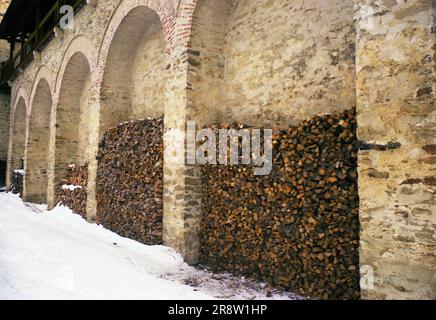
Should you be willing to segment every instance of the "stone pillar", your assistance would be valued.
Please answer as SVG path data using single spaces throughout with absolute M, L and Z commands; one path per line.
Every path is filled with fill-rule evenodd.
M 180 253 L 188 264 L 194 264 L 198 262 L 199 250 L 199 226 L 201 211 L 201 200 L 200 180 L 198 172 L 198 168 L 186 165 L 185 160 L 185 145 L 187 106 L 187 84 L 186 80 L 187 70 L 187 50 L 179 50 L 172 53 L 170 74 L 167 83 L 165 110 L 165 130 L 164 145 L 165 149 L 164 160 L 164 202 L 163 235 L 164 244 L 173 248 Z
M 0 188 L 6 183 L 5 178 L 6 180 L 6 166 L 8 150 L 9 138 L 9 129 L 10 107 L 10 95 L 0 93 L 0 170 L 2 170 L 0 173 Z
M 50 118 L 50 139 L 48 157 L 48 164 L 47 181 L 48 179 L 47 188 L 47 197 L 48 209 L 50 210 L 54 208 L 56 204 L 55 193 L 55 167 L 56 145 L 56 125 L 57 113 L 58 97 L 55 97 L 53 103 Z
M 434 101 L 435 83 L 435 31 L 432 0 L 401 1 L 397 0 L 360 0 L 356 6 L 357 40 L 357 87 L 358 135 L 362 143 L 359 159 L 359 189 L 361 200 L 361 245 L 360 256 L 362 279 L 362 298 L 368 299 L 436 299 L 436 205 L 435 200 L 436 186 L 435 167 L 436 159 L 435 122 L 436 110 Z
M 98 163 L 97 158 L 98 152 L 100 125 L 100 94 L 98 88 L 99 87 L 98 74 L 96 71 L 91 74 L 91 87 L 89 95 L 89 120 L 92 124 L 89 127 L 89 142 L 88 161 L 87 159 L 88 166 L 87 205 L 86 209 L 87 215 L 87 220 L 90 222 L 96 222 L 97 217 L 96 183 Z

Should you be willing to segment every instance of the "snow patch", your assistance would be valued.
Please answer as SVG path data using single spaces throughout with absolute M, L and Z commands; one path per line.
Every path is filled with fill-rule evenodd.
M 270 299 L 297 299 L 293 295 L 272 292 L 267 288 L 230 275 L 215 276 L 207 270 L 199 270 L 187 265 L 179 254 L 165 246 L 147 246 L 122 237 L 95 224 L 90 224 L 67 208 L 60 206 L 49 212 L 45 206 L 24 203 L 18 195 L 0 193 L 0 300 L 11 299 L 145 299 L 153 300 L 164 299 L 180 300 L 201 299 L 266 299 L 267 295 Z
M 78 189 L 82 189 L 82 186 L 72 185 L 68 185 L 64 184 L 63 186 L 62 184 L 62 189 L 65 190 L 74 191 Z

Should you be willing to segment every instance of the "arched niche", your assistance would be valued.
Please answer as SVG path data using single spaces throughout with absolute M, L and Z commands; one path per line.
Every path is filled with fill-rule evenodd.
M 85 164 L 88 158 L 87 155 L 89 143 L 89 128 L 92 124 L 92 119 L 90 119 L 89 100 L 89 91 L 91 79 L 90 72 L 90 65 L 85 55 L 81 52 L 76 52 L 70 58 L 64 72 L 60 88 L 56 116 L 55 179 L 55 184 L 58 184 L 65 177 L 69 164 Z
M 48 162 L 50 138 L 50 128 L 51 110 L 53 101 L 49 84 L 47 80 L 43 78 L 38 81 L 32 103 L 32 110 L 29 123 L 29 132 L 27 146 L 26 168 L 25 187 L 25 193 L 24 195 L 25 201 L 36 203 L 46 203 L 47 199 L 48 169 Z
M 24 168 L 25 149 L 26 131 L 26 103 L 23 97 L 20 97 L 17 103 L 14 114 L 12 133 L 12 149 L 10 162 L 11 173 L 15 170 L 23 170 Z
M 167 56 L 165 52 L 166 42 L 160 19 L 156 12 L 146 6 L 140 6 L 131 10 L 122 20 L 110 44 L 105 66 L 100 99 L 100 138 L 110 128 L 130 119 L 157 118 L 164 114 L 164 103 L 166 82 L 165 77 L 167 62 Z

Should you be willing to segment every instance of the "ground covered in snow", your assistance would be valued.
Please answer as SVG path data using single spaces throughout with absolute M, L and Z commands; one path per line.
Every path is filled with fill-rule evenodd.
M 24 203 L 15 195 L 0 192 L 0 300 L 5 299 L 173 299 L 178 300 L 201 299 L 298 299 L 298 297 L 285 293 L 281 293 L 263 284 L 255 283 L 245 279 L 222 274 L 215 274 L 186 265 L 180 255 L 169 248 L 161 246 L 147 246 L 119 236 L 97 225 L 90 224 L 64 207 L 59 207 L 49 213 L 45 207 Z

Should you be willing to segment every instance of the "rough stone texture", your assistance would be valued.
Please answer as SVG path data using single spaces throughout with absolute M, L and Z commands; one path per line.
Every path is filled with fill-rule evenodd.
M 57 184 L 66 177 L 68 165 L 72 164 L 83 165 L 87 163 L 88 135 L 89 127 L 92 123 L 87 115 L 89 111 L 87 102 L 90 82 L 90 67 L 86 56 L 81 53 L 75 53 L 68 62 L 60 89 L 60 93 L 57 106 L 55 154 L 55 184 Z
M 192 27 L 188 53 L 188 68 L 187 116 L 189 120 L 195 120 L 199 126 L 208 123 L 233 121 L 263 127 L 287 127 L 312 115 L 345 110 L 355 105 L 355 33 L 353 21 L 353 2 L 336 0 L 312 1 L 275 0 L 271 1 L 228 1 L 198 0 L 192 15 Z M 198 188 L 198 168 L 191 166 L 188 187 L 191 194 L 188 199 L 191 207 L 185 211 L 185 222 L 192 230 L 198 230 L 200 216 L 195 214 L 201 201 L 195 192 Z M 188 247 L 197 247 L 198 238 L 191 237 Z
M 7 186 L 10 187 L 12 186 L 12 175 L 15 170 L 20 170 L 24 168 L 25 154 L 26 126 L 27 109 L 25 100 L 21 95 L 15 106 L 14 111 L 11 115 L 11 120 L 12 124 L 10 128 L 8 152 L 7 179 Z
M 10 97 L 6 94 L 0 94 L 0 161 L 7 161 L 7 155 L 9 136 L 9 128 L 10 106 Z
M 9 43 L 5 40 L 0 40 L 0 63 L 1 63 L 8 60 L 9 58 Z M 5 13 L 8 7 L 11 0 L 0 0 L 0 22 L 2 21 L 4 13 Z
M 28 202 L 39 203 L 47 203 L 47 192 L 48 180 L 47 181 L 49 145 L 48 143 L 50 135 L 50 115 L 52 104 L 52 96 L 50 86 L 46 79 L 42 78 L 37 85 L 32 102 L 32 117 L 30 118 L 26 152 L 26 161 L 24 165 L 27 171 L 24 180 L 24 186 L 23 199 Z
M 198 168 L 185 165 L 183 151 L 186 120 L 195 119 L 199 124 L 220 118 L 261 125 L 286 126 L 311 115 L 343 110 L 355 105 L 357 87 L 357 106 L 360 140 L 382 146 L 391 141 L 401 143 L 401 148 L 385 151 L 367 150 L 360 153 L 360 164 L 362 204 L 361 217 L 365 226 L 360 255 L 376 269 L 377 288 L 363 297 L 429 297 L 434 296 L 434 226 L 434 155 L 434 25 L 430 0 L 327 1 L 253 0 L 226 1 L 184 0 L 99 0 L 97 7 L 86 6 L 76 14 L 75 27 L 53 38 L 41 53 L 41 58 L 33 61 L 13 81 L 11 97 L 7 185 L 11 184 L 12 169 L 19 167 L 20 159 L 25 159 L 24 190 L 32 190 L 39 180 L 31 178 L 24 151 L 27 137 L 35 136 L 32 124 L 34 93 L 42 77 L 46 79 L 52 91 L 52 103 L 48 144 L 47 198 L 50 208 L 54 205 L 55 174 L 60 162 L 69 162 L 62 148 L 74 147 L 71 156 L 80 163 L 88 165 L 87 219 L 95 221 L 97 204 L 95 199 L 98 144 L 101 135 L 108 127 L 106 121 L 114 123 L 130 118 L 165 115 L 165 131 L 164 144 L 167 149 L 164 160 L 164 201 L 163 242 L 176 249 L 191 263 L 198 261 L 198 230 L 201 211 Z M 63 135 L 69 127 L 62 114 L 63 106 L 73 107 L 71 134 Z M 352 11 L 354 2 L 374 6 L 375 12 L 368 16 L 365 10 Z M 108 108 L 105 97 L 112 93 L 120 101 Z M 359 26 L 374 22 L 377 28 L 368 30 Z M 86 63 L 89 69 L 84 73 L 72 71 L 83 68 Z M 398 215 L 397 211 L 408 212 L 409 218 Z M 414 242 L 397 241 L 413 236 Z M 410 267 L 402 262 L 410 255 Z M 393 251 L 383 256 L 388 245 Z M 124 58 L 132 68 L 124 68 Z M 70 89 L 62 88 L 70 80 Z M 119 81 L 110 82 L 111 75 Z
M 0 93 L 0 160 L 2 163 L 2 167 L 3 169 L 3 164 L 7 159 L 9 135 L 10 100 L 10 96 L 6 94 Z M 9 55 L 9 46 L 8 42 L 4 40 L 0 40 L 0 64 L 8 59 Z M 8 6 L 11 0 L 0 0 L 0 23 L 3 18 L 3 14 L 5 13 Z M 3 178 L 4 173 L 0 173 Z
M 150 9 L 145 7 L 140 7 L 129 13 L 121 23 L 111 43 L 109 51 L 102 85 L 101 100 L 100 137 L 110 128 L 128 119 L 141 119 L 147 117 L 161 117 L 164 112 L 165 80 L 164 76 L 166 67 L 165 43 L 158 15 Z
M 220 120 L 247 123 L 264 126 L 287 126 L 312 115 L 343 110 L 355 106 L 355 49 L 355 32 L 353 22 L 353 2 L 336 0 L 314 1 L 277 0 L 265 1 L 227 1 L 199 0 L 194 15 L 191 41 L 189 84 L 193 87 L 190 95 L 190 116 L 200 122 L 204 117 L 207 122 Z
M 397 148 L 383 151 L 377 150 L 361 151 L 359 159 L 359 189 L 361 200 L 361 266 L 370 265 L 374 271 L 374 290 L 362 290 L 363 298 L 392 299 L 405 298 L 436 299 L 436 246 L 435 157 L 435 121 L 436 111 L 434 99 L 435 85 L 435 30 L 432 12 L 432 1 L 428 0 L 410 1 L 360 1 L 356 14 L 358 20 L 357 43 L 357 105 L 359 128 L 358 135 L 361 140 L 381 145 L 396 142 Z

